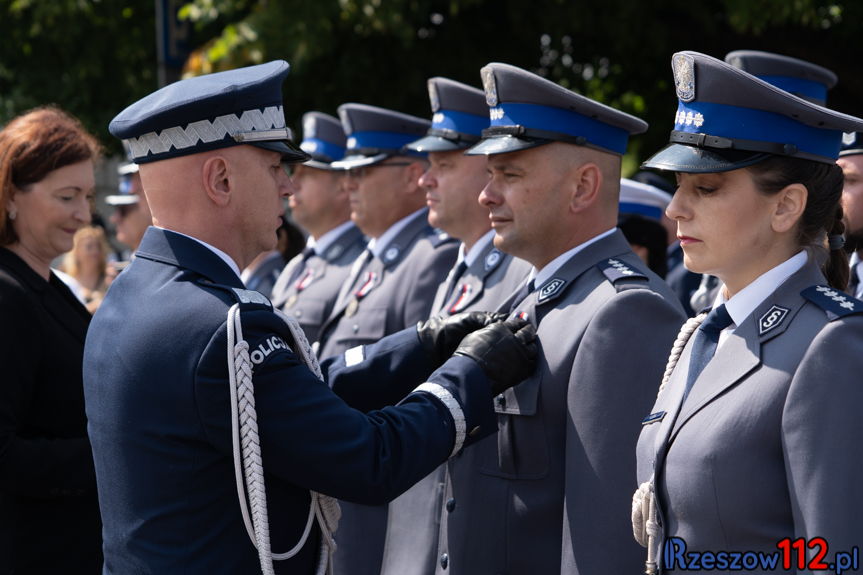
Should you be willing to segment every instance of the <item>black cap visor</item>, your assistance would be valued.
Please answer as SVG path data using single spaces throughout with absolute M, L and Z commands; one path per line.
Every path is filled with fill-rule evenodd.
M 641 167 L 685 173 L 712 173 L 729 171 L 750 166 L 771 157 L 771 154 L 741 150 L 719 150 L 703 148 L 683 144 L 671 143 L 644 162 Z
M 541 146 L 552 142 L 553 140 L 533 138 L 521 138 L 511 135 L 497 135 L 483 139 L 465 152 L 465 155 L 492 155 L 513 152 Z
M 280 153 L 282 156 L 282 161 L 286 163 L 301 163 L 309 160 L 312 157 L 288 140 L 265 140 L 263 141 L 250 141 L 244 143 L 264 149 Z
M 455 142 L 446 138 L 438 136 L 427 136 L 406 145 L 405 148 L 412 151 L 421 153 L 432 152 L 445 152 L 465 149 L 469 147 L 472 143 L 464 142 Z

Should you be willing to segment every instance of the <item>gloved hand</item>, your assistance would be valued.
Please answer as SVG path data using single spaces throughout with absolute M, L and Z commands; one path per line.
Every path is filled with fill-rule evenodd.
M 536 365 L 537 350 L 535 329 L 528 321 L 517 318 L 513 318 L 502 322 L 491 324 L 466 336 L 453 354 L 469 357 L 477 362 L 490 380 L 492 387 L 492 393 L 496 395 L 517 384 L 531 375 Z
M 451 356 L 465 336 L 492 323 L 506 320 L 507 314 L 479 311 L 464 312 L 448 317 L 436 317 L 417 325 L 418 336 L 428 356 L 435 367 L 439 366 Z

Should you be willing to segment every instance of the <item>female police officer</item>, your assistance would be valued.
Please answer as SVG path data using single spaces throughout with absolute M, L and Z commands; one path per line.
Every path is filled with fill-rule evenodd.
M 860 518 L 863 507 L 862 419 L 855 413 L 863 398 L 859 377 L 863 344 L 863 303 L 842 294 L 849 273 L 842 245 L 842 173 L 835 164 L 843 131 L 858 131 L 863 121 L 806 102 L 711 57 L 690 51 L 674 54 L 672 63 L 679 102 L 671 144 L 648 160 L 644 166 L 677 172 L 678 188 L 666 213 L 676 221 L 687 269 L 718 276 L 725 284 L 712 310 L 686 323 L 675 343 L 654 408 L 644 420 L 637 451 L 640 488 L 632 502 L 635 537 L 648 546 L 648 568 L 665 572 L 691 568 L 759 572 L 780 569 L 848 568 L 853 562 L 853 547 L 863 540 Z

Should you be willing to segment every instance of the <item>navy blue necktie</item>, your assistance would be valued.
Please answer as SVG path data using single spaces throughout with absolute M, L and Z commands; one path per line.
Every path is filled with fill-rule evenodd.
M 465 260 L 461 260 L 455 267 L 449 279 L 443 301 L 445 305 L 448 302 L 452 296 L 458 281 L 467 268 L 467 264 Z
M 528 295 L 534 290 L 534 280 L 532 279 L 521 287 L 516 294 L 513 300 L 512 300 L 509 312 L 510 313 L 514 312 Z
M 308 259 L 315 254 L 315 248 L 306 246 L 302 252 L 302 260 L 294 267 L 287 283 L 287 285 L 292 285 L 300 276 L 305 269 Z
M 718 344 L 720 332 L 733 323 L 731 318 L 723 304 L 710 311 L 706 318 L 696 331 L 693 342 L 686 388 L 684 394 L 684 399 L 688 394 L 695 381 L 714 355 Z

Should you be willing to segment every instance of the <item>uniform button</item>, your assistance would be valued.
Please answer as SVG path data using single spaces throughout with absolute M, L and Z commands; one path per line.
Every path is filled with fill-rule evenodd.
M 451 498 L 447 500 L 446 504 L 446 508 L 449 513 L 453 512 L 456 506 L 456 500 L 453 498 Z
M 442 553 L 440 557 L 440 564 L 443 569 L 447 569 L 448 565 L 448 560 L 449 562 L 448 556 L 446 553 Z
M 506 405 L 506 400 L 505 396 L 501 394 L 496 397 L 495 400 L 497 404 L 500 408 L 504 408 Z
M 294 313 L 295 317 L 301 317 L 302 315 L 302 311 L 300 310 L 296 310 Z
M 359 328 L 358 324 L 354 324 L 352 328 L 354 333 L 356 334 L 358 332 Z

